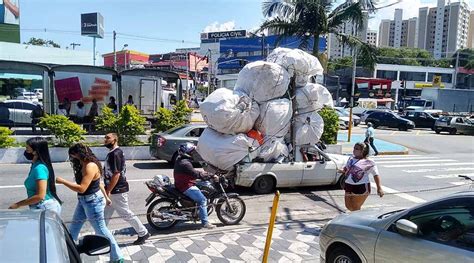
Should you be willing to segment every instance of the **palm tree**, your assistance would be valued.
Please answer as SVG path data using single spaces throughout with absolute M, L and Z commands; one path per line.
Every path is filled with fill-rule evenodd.
M 364 64 L 372 69 L 376 62 L 376 48 L 364 42 L 358 38 L 350 34 L 339 32 L 339 29 L 343 26 L 345 22 L 352 22 L 355 26 L 358 32 L 364 24 L 365 12 L 373 12 L 377 9 L 374 4 L 375 0 L 360 0 L 356 2 L 352 0 L 347 0 L 339 6 L 334 7 L 334 0 L 264 0 L 262 6 L 263 15 L 268 18 L 260 27 L 258 31 L 271 30 L 279 34 L 277 42 L 281 41 L 284 37 L 295 36 L 300 40 L 299 48 L 308 49 L 313 38 L 312 54 L 318 57 L 321 57 L 319 53 L 319 41 L 321 36 L 327 36 L 331 33 L 335 35 L 340 42 L 358 50 L 358 56 L 364 58 Z

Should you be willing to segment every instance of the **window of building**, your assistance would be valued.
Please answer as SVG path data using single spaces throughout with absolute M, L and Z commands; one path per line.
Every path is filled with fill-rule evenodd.
M 401 80 L 410 81 L 425 81 L 426 72 L 407 72 L 401 71 L 400 74 L 400 78 Z
M 431 82 L 436 74 L 441 76 L 441 82 L 448 83 L 452 83 L 452 74 L 442 73 L 428 73 L 428 82 Z
M 376 76 L 378 77 L 376 78 L 381 78 L 393 80 L 397 80 L 397 71 L 378 70 L 377 70 Z

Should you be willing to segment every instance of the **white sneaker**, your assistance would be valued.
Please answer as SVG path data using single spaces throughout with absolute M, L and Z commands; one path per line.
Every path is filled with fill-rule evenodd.
M 216 226 L 210 223 L 208 223 L 204 225 L 201 227 L 207 229 L 212 229 L 216 228 Z

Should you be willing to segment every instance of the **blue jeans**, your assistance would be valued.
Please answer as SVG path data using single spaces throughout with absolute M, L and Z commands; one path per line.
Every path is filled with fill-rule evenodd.
M 208 223 L 207 202 L 207 200 L 198 187 L 194 186 L 193 186 L 184 191 L 184 194 L 190 198 L 198 204 L 199 208 L 199 216 L 201 220 L 202 225 L 204 225 Z
M 111 249 L 110 256 L 111 261 L 116 261 L 124 257 L 115 239 L 107 227 L 105 221 L 104 217 L 105 199 L 103 195 L 99 190 L 96 193 L 84 196 L 78 195 L 78 203 L 75 210 L 73 217 L 72 222 L 69 227 L 70 234 L 75 241 L 77 241 L 80 231 L 87 218 L 95 231 L 95 233 L 106 237 L 110 240 L 111 245 Z
M 50 210 L 56 212 L 60 217 L 61 213 L 61 206 L 59 202 L 55 199 L 54 198 L 52 199 L 44 200 L 34 205 L 30 205 L 30 209 L 35 209 Z

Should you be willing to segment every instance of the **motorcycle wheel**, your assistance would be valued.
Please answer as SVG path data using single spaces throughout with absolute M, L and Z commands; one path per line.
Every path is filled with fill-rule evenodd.
M 147 220 L 148 222 L 154 229 L 159 230 L 169 229 L 170 228 L 177 224 L 178 220 L 169 220 L 165 221 L 159 218 L 153 216 L 152 214 L 158 212 L 162 212 L 167 211 L 171 209 L 175 209 L 176 208 L 176 204 L 171 200 L 167 199 L 159 199 L 151 203 L 147 210 Z
M 228 199 L 229 204 L 231 207 L 229 207 L 227 202 L 224 200 L 216 205 L 216 212 L 217 216 L 222 223 L 226 225 L 234 225 L 239 223 L 243 218 L 246 212 L 246 206 L 244 201 L 240 197 L 236 196 L 229 196 Z M 232 206 L 233 211 L 230 211 L 231 209 Z

